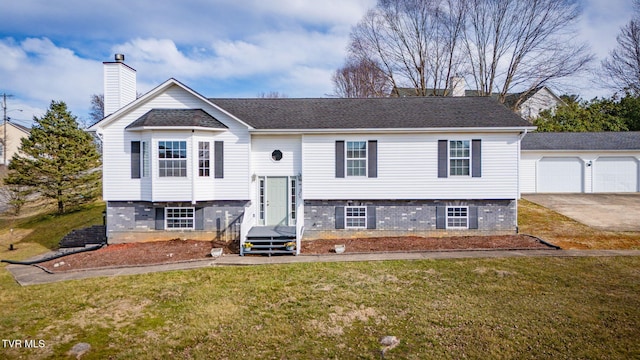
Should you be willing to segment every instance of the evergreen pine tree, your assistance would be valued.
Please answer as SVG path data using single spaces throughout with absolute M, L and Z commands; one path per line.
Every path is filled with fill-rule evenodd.
M 69 112 L 65 103 L 52 101 L 47 113 L 41 118 L 34 117 L 35 123 L 28 138 L 23 138 L 21 143 L 20 152 L 14 155 L 9 166 L 10 171 L 6 180 L 8 184 L 24 186 L 30 188 L 33 192 L 54 200 L 57 204 L 58 213 L 64 213 L 68 207 L 92 201 L 99 196 L 101 188 L 100 157 L 91 135 L 79 128 L 76 117 Z

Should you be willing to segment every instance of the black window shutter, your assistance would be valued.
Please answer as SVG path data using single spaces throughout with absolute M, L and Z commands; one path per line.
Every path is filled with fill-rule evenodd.
M 482 164 L 481 157 L 481 139 L 473 139 L 472 142 L 472 177 L 481 177 L 481 167 L 482 169 L 481 162 Z
M 436 229 L 446 229 L 446 207 L 444 206 L 436 206 Z
M 214 178 L 224 178 L 224 141 L 214 141 Z
M 367 209 L 367 229 L 376 229 L 376 207 L 374 206 L 368 206 Z
M 448 178 L 448 151 L 447 140 L 438 140 L 438 178 Z
M 344 178 L 345 176 L 345 153 L 344 155 L 345 147 L 345 141 L 335 141 L 335 178 Z
M 345 229 L 345 217 L 344 219 L 345 214 L 345 210 L 343 206 L 336 206 L 335 209 L 335 228 L 338 229 Z
M 141 141 L 131 141 L 131 178 L 136 179 L 141 178 L 141 156 L 140 147 Z
M 158 230 L 163 230 L 164 228 L 164 215 L 165 213 L 164 208 L 156 208 L 155 211 L 155 229 Z
M 478 229 L 478 210 L 477 206 L 470 206 L 469 208 L 469 212 L 468 216 L 469 220 L 469 229 Z
M 195 211 L 195 230 L 204 230 L 204 208 L 196 208 Z
M 377 178 L 377 140 L 372 140 L 368 141 L 368 177 L 371 178 Z

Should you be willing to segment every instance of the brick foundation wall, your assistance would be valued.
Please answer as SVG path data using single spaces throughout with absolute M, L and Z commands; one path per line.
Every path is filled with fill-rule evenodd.
M 383 200 L 369 201 L 305 200 L 305 227 L 304 240 L 324 238 L 363 237 L 390 236 L 405 236 L 409 235 L 422 236 L 487 235 L 515 234 L 517 227 L 516 200 Z M 478 229 L 453 230 L 449 229 L 436 229 L 436 206 L 475 206 L 478 210 Z M 375 206 L 376 212 L 376 224 L 375 229 L 335 229 L 335 206 Z
M 109 201 L 107 205 L 106 218 L 108 243 L 125 243 L 176 239 L 213 240 L 239 240 L 240 226 L 245 207 L 250 203 L 246 201 L 225 201 L 203 202 L 194 205 L 188 202 L 184 203 L 118 202 Z M 164 208 L 166 207 L 194 207 L 203 209 L 203 230 L 156 230 L 155 212 L 157 208 Z

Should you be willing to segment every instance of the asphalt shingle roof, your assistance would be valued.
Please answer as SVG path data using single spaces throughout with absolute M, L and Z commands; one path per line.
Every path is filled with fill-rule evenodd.
M 125 128 L 129 129 L 143 127 L 193 127 L 216 128 L 224 129 L 228 127 L 203 110 L 201 109 L 152 109 L 143 115 Z
M 563 133 L 528 133 L 523 139 L 521 145 L 521 150 L 640 150 L 640 132 L 617 132 L 571 133 L 567 132 Z
M 481 97 L 408 97 L 406 98 L 377 98 L 355 99 L 334 98 L 300 99 L 287 98 L 279 99 L 208 99 L 212 102 L 257 129 L 367 129 L 378 128 L 382 129 L 405 128 L 465 128 L 526 127 L 531 125 L 493 98 Z

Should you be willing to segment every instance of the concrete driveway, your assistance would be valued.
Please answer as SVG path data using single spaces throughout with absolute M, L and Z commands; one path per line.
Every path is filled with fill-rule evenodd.
M 630 193 L 626 194 L 522 194 L 523 198 L 530 201 L 553 210 L 589 226 L 603 230 L 616 231 L 640 231 L 640 193 Z

